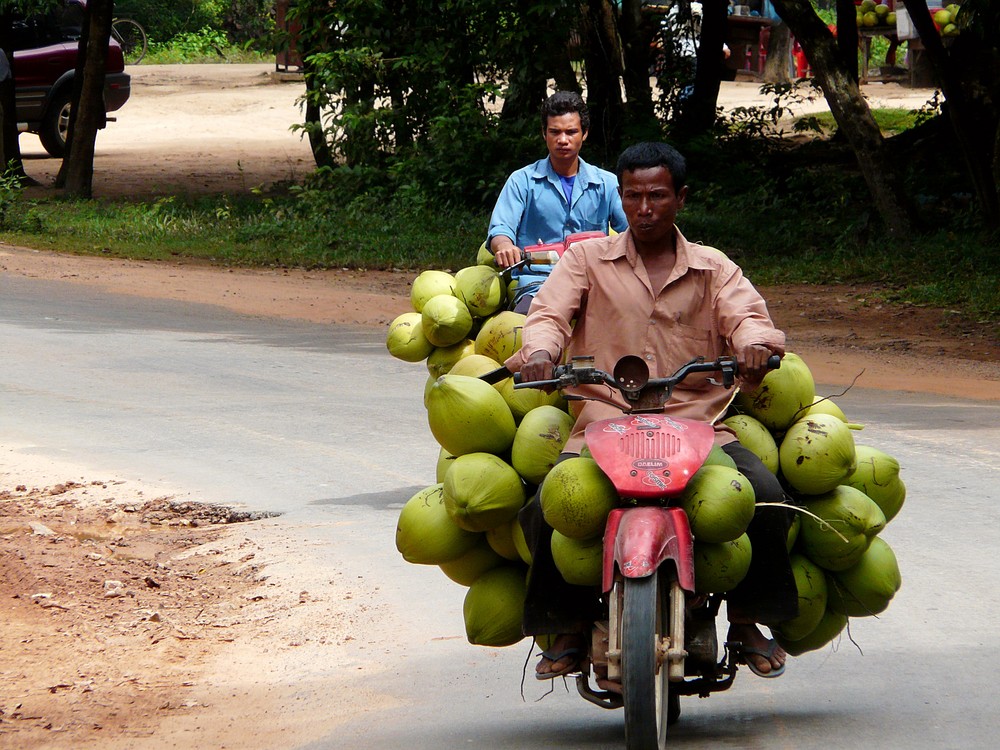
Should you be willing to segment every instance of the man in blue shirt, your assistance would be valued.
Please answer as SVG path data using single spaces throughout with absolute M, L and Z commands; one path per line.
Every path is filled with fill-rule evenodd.
M 561 242 L 570 234 L 587 231 L 625 231 L 627 223 L 617 188 L 617 179 L 614 174 L 589 164 L 578 156 L 589 130 L 589 112 L 582 98 L 574 92 L 560 91 L 547 98 L 541 109 L 541 119 L 548 156 L 511 174 L 504 186 L 493 211 L 488 232 L 487 245 L 502 270 L 521 261 L 523 247 L 537 244 Z M 518 298 L 515 311 L 526 313 L 533 295 L 551 270 L 551 266 L 534 266 L 512 272 L 518 279 Z

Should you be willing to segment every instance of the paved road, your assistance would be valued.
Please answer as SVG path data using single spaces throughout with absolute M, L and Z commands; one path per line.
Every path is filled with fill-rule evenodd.
M 522 701 L 518 684 L 528 645 L 501 650 L 478 649 L 465 645 L 460 615 L 462 590 L 434 570 L 402 563 L 391 544 L 397 509 L 415 490 L 432 482 L 436 454 L 419 401 L 425 377 L 420 367 L 397 362 L 385 355 L 380 332 L 242 317 L 212 308 L 105 295 L 68 284 L 0 276 L 0 441 L 5 461 L 26 454 L 82 463 L 96 470 L 185 490 L 199 499 L 285 513 L 269 527 L 302 534 L 301 563 L 322 552 L 324 565 L 365 581 L 385 637 L 384 652 L 366 654 L 366 670 L 354 674 L 356 653 L 345 646 L 343 659 L 312 664 L 313 673 L 344 685 L 328 704 L 340 726 L 310 748 L 619 748 L 622 742 L 621 714 L 592 707 L 561 687 L 542 700 L 543 688 L 528 680 Z M 868 425 L 856 438 L 897 456 L 911 491 L 901 514 L 883 533 L 900 558 L 905 585 L 883 617 L 852 620 L 851 637 L 836 650 L 801 656 L 780 680 L 764 681 L 742 671 L 733 690 L 706 700 L 688 699 L 674 739 L 679 746 L 797 748 L 874 745 L 890 748 L 964 748 L 993 746 L 999 727 L 993 691 L 993 634 L 999 618 L 1000 550 L 1000 404 L 858 390 L 838 400 L 851 417 Z M 357 696 L 378 698 L 363 706 Z

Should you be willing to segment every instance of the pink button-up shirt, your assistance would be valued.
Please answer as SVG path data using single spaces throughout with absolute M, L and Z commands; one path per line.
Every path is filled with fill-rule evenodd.
M 504 363 L 512 371 L 518 371 L 533 354 L 545 350 L 557 360 L 592 354 L 597 368 L 611 373 L 617 360 L 626 355 L 641 356 L 648 365 L 651 378 L 666 377 L 698 355 L 708 360 L 738 352 L 747 345 L 758 344 L 783 349 L 785 337 L 772 323 L 764 300 L 736 264 L 715 248 L 689 243 L 676 228 L 676 263 L 662 290 L 654 290 L 629 231 L 610 237 L 576 243 L 567 250 L 532 303 L 522 335 L 522 348 Z M 710 373 L 689 375 L 674 391 L 663 412 L 676 416 L 715 423 L 722 417 L 735 392 L 709 383 Z M 591 401 L 570 403 L 576 423 L 564 450 L 577 453 L 584 444 L 583 431 L 589 422 L 621 415 L 621 411 L 609 405 Z M 576 393 L 598 393 L 624 404 L 618 393 L 604 386 L 582 386 Z M 721 444 L 735 439 L 730 430 L 717 431 L 717 442 Z

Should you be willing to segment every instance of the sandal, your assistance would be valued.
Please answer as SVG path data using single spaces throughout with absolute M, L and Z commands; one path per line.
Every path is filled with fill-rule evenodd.
M 548 680 L 567 675 L 581 671 L 581 663 L 584 656 L 584 650 L 576 647 L 572 647 L 559 652 L 542 651 L 541 656 L 553 663 L 558 662 L 568 657 L 577 657 L 567 666 L 559 670 L 542 673 L 536 672 L 535 677 L 539 680 Z
M 744 664 L 755 674 L 764 678 L 775 678 L 780 676 L 784 673 L 787 663 L 783 664 L 778 668 L 773 668 L 768 672 L 761 671 L 746 655 L 756 655 L 764 658 L 770 661 L 778 645 L 777 641 L 773 639 L 768 640 L 769 645 L 767 649 L 762 649 L 754 648 L 743 645 L 741 647 L 740 663 Z

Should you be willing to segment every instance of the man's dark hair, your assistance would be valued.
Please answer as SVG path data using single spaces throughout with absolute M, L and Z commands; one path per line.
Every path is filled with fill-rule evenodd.
M 546 132 L 549 118 L 574 113 L 579 113 L 582 131 L 585 133 L 589 131 L 590 120 L 588 108 L 582 97 L 578 93 L 570 91 L 557 91 L 544 102 L 540 109 L 542 132 Z
M 686 185 L 686 162 L 684 158 L 674 147 L 662 142 L 641 142 L 628 147 L 620 156 L 617 163 L 616 174 L 620 184 L 624 172 L 659 167 L 665 167 L 671 174 L 674 185 L 674 190 L 678 191 Z

